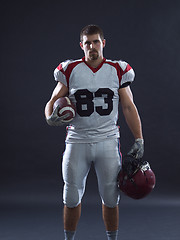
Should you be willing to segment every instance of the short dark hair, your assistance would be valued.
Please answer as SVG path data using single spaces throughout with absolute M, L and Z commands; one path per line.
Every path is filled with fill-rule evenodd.
M 83 41 L 83 37 L 84 35 L 88 35 L 99 34 L 102 40 L 104 39 L 104 34 L 102 29 L 97 25 L 95 25 L 91 24 L 86 26 L 81 30 L 80 35 L 80 39 L 81 43 Z

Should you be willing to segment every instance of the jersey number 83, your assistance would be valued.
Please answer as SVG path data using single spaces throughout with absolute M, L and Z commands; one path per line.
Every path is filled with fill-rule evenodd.
M 87 89 L 83 89 L 77 90 L 74 94 L 76 101 L 76 110 L 78 114 L 82 117 L 87 117 L 89 116 L 95 111 L 101 116 L 109 115 L 112 112 L 113 108 L 113 99 L 114 93 L 111 89 L 107 88 L 99 88 L 96 92 L 92 92 Z M 104 103 L 108 105 L 107 106 L 106 108 L 103 108 L 103 106 L 94 106 L 94 98 L 102 98 L 104 99 Z

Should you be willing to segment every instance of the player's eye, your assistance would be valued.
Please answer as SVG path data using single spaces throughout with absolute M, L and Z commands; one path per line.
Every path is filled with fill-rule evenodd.
M 99 40 L 95 40 L 93 41 L 95 44 L 99 43 Z
M 86 40 L 85 45 L 90 45 L 92 43 L 88 41 L 87 42 Z

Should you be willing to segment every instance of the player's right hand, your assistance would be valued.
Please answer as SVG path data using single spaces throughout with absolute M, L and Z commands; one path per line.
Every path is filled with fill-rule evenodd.
M 49 117 L 46 118 L 47 123 L 51 126 L 61 126 L 65 124 L 67 122 L 64 122 L 64 118 L 65 119 L 71 115 L 68 113 L 63 116 L 59 117 L 58 113 L 59 111 L 59 106 L 57 106 Z

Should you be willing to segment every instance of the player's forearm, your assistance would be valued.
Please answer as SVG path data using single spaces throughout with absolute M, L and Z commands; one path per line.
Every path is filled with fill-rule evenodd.
M 52 114 L 53 110 L 53 103 L 54 102 L 50 101 L 46 104 L 45 109 L 45 117 L 47 118 Z
M 50 101 L 46 104 L 45 109 L 45 116 L 46 118 L 50 116 L 52 114 L 53 110 L 53 105 L 55 101 L 59 98 L 67 95 L 68 93 L 68 89 L 65 85 L 60 82 L 58 82 L 55 89 L 54 90 L 51 97 Z
M 142 130 L 142 126 L 139 114 L 138 113 L 136 106 L 134 104 L 131 106 L 123 109 L 123 113 L 125 117 L 127 124 L 131 131 L 135 139 L 139 138 L 143 138 Z

